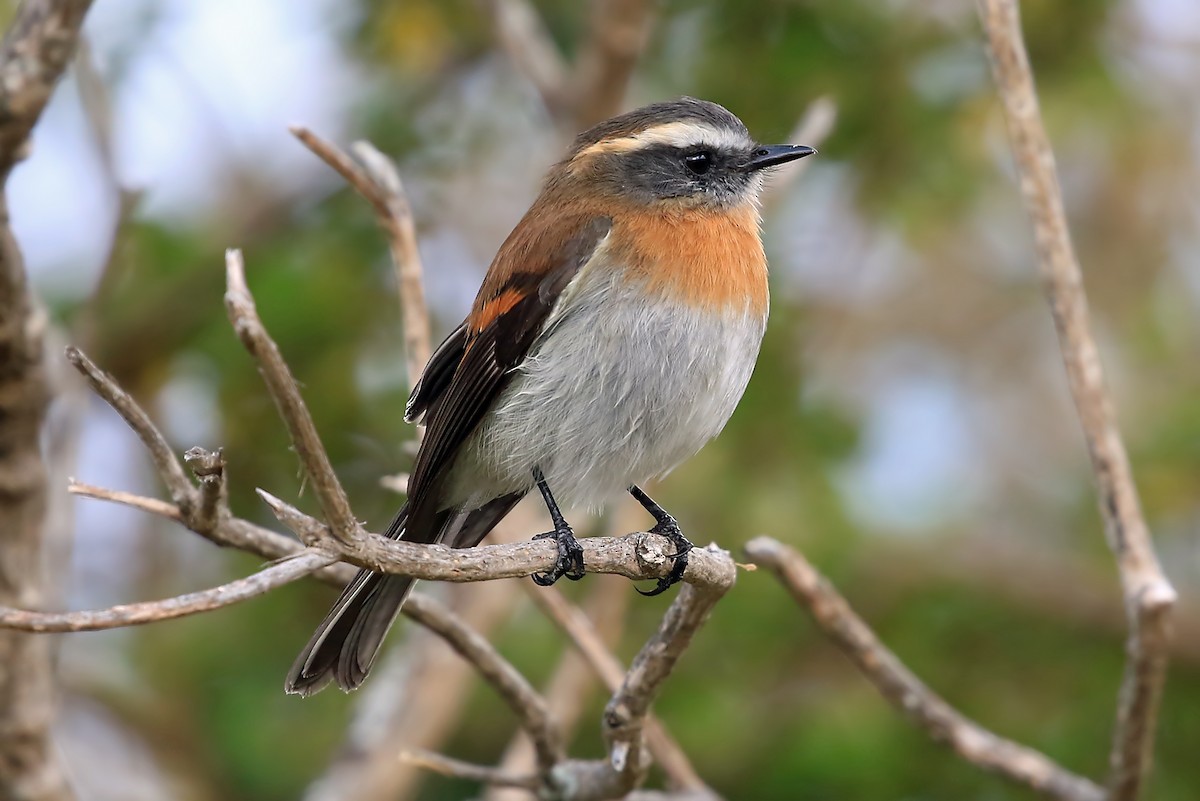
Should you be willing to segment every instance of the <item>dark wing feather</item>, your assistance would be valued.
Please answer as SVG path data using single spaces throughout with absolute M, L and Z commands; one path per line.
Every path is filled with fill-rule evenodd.
M 490 296 L 504 310 L 489 316 L 487 299 L 479 307 L 482 313 L 468 319 L 468 337 L 463 355 L 442 396 L 438 398 L 428 418 L 428 427 L 409 482 L 410 516 L 404 539 L 419 542 L 433 541 L 439 534 L 423 523 L 437 514 L 438 490 L 457 453 L 509 381 L 513 370 L 521 363 L 544 326 L 560 296 L 611 229 L 611 219 L 602 216 L 585 220 L 570 237 L 551 253 L 543 255 L 545 268 L 511 272 L 507 280 Z M 470 332 L 471 318 L 488 320 L 478 331 Z
M 433 353 L 419 379 L 413 388 L 405 409 L 405 421 L 410 422 L 419 421 L 439 400 L 452 379 L 465 351 L 468 339 L 466 322 L 456 328 L 438 347 Z

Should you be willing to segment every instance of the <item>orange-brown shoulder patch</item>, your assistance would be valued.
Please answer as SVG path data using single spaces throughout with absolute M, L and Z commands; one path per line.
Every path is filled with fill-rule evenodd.
M 482 331 L 499 317 L 513 308 L 523 297 L 522 293 L 515 288 L 506 290 L 494 298 L 486 301 L 475 311 L 471 315 L 469 329 L 473 335 Z

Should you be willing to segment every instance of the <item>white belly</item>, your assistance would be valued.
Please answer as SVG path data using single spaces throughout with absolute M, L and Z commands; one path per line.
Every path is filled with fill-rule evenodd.
M 718 314 L 684 305 L 649 305 L 611 272 L 606 275 L 579 277 L 584 284 L 573 288 L 562 312 L 539 339 L 484 421 L 465 443 L 453 471 L 446 502 L 473 507 L 504 494 L 533 488 L 532 469 L 541 468 L 555 497 L 563 506 L 595 506 L 635 485 L 664 474 L 697 451 L 723 428 L 741 397 L 752 372 L 765 327 L 765 316 L 741 307 Z

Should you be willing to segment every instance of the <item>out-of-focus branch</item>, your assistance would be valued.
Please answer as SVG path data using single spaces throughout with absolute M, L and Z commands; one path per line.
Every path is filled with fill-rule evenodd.
M 1022 34 L 1016 0 L 981 0 L 980 8 L 994 77 L 1003 101 L 1022 194 L 1033 224 L 1041 277 L 1058 334 L 1069 385 L 1083 429 L 1099 491 L 1099 504 L 1110 546 L 1118 564 L 1129 621 L 1126 667 L 1119 698 L 1111 757 L 1110 789 L 1113 801 L 1136 800 L 1151 767 L 1157 714 L 1165 681 L 1170 635 L 1170 614 L 1177 594 L 1161 570 L 1140 506 L 1131 468 L 1090 326 L 1088 306 L 1080 268 L 1069 233 L 1053 153 L 1040 115 L 1039 104 Z
M 598 801 L 610 797 L 614 789 L 620 794 L 627 793 L 639 784 L 648 764 L 644 739 L 644 730 L 650 707 L 694 635 L 707 619 L 713 607 L 733 585 L 736 578 L 736 566 L 728 559 L 712 582 L 684 586 L 668 610 L 657 631 L 638 653 L 619 687 L 606 707 L 603 719 L 603 733 L 609 746 L 609 766 L 614 772 L 614 781 L 607 794 L 596 797 Z M 712 546 L 702 549 L 710 553 L 724 553 Z M 596 777 L 596 784 L 604 787 L 603 777 Z
M 400 752 L 398 759 L 407 764 L 445 776 L 478 782 L 495 787 L 517 788 L 533 792 L 540 788 L 540 779 L 534 774 L 519 774 L 504 770 L 460 761 L 431 751 L 416 749 L 408 749 Z
M 545 701 L 529 683 L 488 641 L 465 625 L 460 619 L 443 606 L 428 604 L 426 597 L 414 596 L 405 604 L 408 616 L 440 636 L 475 667 L 480 676 L 494 688 L 515 712 L 534 744 L 540 769 L 544 774 L 565 758 L 563 739 Z
M 586 659 L 575 649 L 568 646 L 554 671 L 543 693 L 549 708 L 553 710 L 564 740 L 569 741 L 583 714 L 589 697 L 596 687 L 596 677 Z M 619 637 L 631 595 L 627 583 L 615 577 L 596 577 L 593 581 L 595 587 L 586 600 L 584 612 L 594 624 L 605 645 L 611 648 Z M 502 770 L 513 774 L 530 770 L 535 764 L 535 751 L 531 740 L 524 731 L 519 731 L 511 740 L 498 766 Z M 485 796 L 485 801 L 525 801 L 518 791 L 493 784 Z
M 206 590 L 157 601 L 117 605 L 106 609 L 57 613 L 36 612 L 0 606 L 0 628 L 42 633 L 93 631 L 147 624 L 212 611 L 253 598 L 304 577 L 336 561 L 334 557 L 314 551 L 301 553 L 246 577 Z
M 832 132 L 836 124 L 838 111 L 836 102 L 830 96 L 821 96 L 811 102 L 789 135 L 786 141 L 793 144 L 802 144 L 816 148 L 820 147 Z M 809 167 L 810 160 L 801 159 L 776 168 L 770 178 L 763 196 L 764 206 L 777 198 L 782 197 Z
M 594 0 L 591 4 L 591 19 L 587 38 L 583 45 L 575 67 L 573 120 L 576 130 L 583 130 L 619 112 L 621 108 L 632 73 L 648 42 L 656 15 L 655 4 L 652 0 Z
M 376 676 L 356 696 L 354 714 L 342 746 L 324 773 L 312 782 L 304 795 L 305 801 L 342 801 L 350 797 L 360 801 L 390 801 L 414 797 L 414 788 L 423 776 L 421 764 L 396 759 L 397 748 L 428 752 L 441 748 L 466 709 L 475 674 L 470 664 L 458 656 L 448 644 L 426 629 L 408 627 L 402 631 L 404 637 L 375 669 Z M 513 609 L 517 582 L 478 583 L 453 594 L 455 612 L 476 632 L 486 637 L 506 620 Z M 496 541 L 526 536 L 535 526 L 529 516 L 519 514 L 520 506 L 490 537 Z M 532 774 L 535 764 L 531 758 L 527 769 Z
M 30 294 L 23 257 L 9 224 L 6 185 L 11 169 L 29 153 L 28 139 L 74 53 L 89 0 L 27 0 L 18 7 L 0 46 L 0 533 L 0 605 L 37 609 L 47 601 L 43 552 L 47 525 L 46 493 L 47 474 L 40 441 L 51 390 L 43 358 L 47 316 Z M 49 734 L 57 711 L 53 642 L 14 631 L 0 635 L 0 796 L 35 801 L 66 801 L 74 796 Z
M 494 33 L 499 46 L 536 90 L 553 120 L 564 132 L 581 130 L 620 112 L 632 73 L 648 41 L 656 18 L 655 5 L 651 0 L 592 0 L 588 33 L 578 49 L 580 54 L 573 65 L 569 65 L 551 37 L 535 7 L 527 0 L 490 0 Z
M 91 0 L 26 0 L 20 7 L 0 46 L 0 74 L 4 79 L 0 88 L 0 174 L 6 176 L 11 167 L 27 155 L 27 139 L 74 53 L 83 19 L 91 4 Z
M 550 587 L 548 592 L 534 592 L 527 589 L 528 595 L 545 615 L 572 640 L 574 645 L 611 692 L 617 692 L 624 679 L 625 669 L 604 643 L 603 638 L 592 623 L 582 611 L 568 602 L 562 594 Z M 655 760 L 675 787 L 713 795 L 693 767 L 682 749 L 653 714 L 646 716 L 644 730 L 647 747 Z
M 120 277 L 125 260 L 120 258 L 127 224 L 143 195 L 141 190 L 128 187 L 122 180 L 118 172 L 113 126 L 113 113 L 110 90 L 100 73 L 87 37 L 80 37 L 74 65 L 79 97 L 89 124 L 101 165 L 110 186 L 117 196 L 117 213 L 109 246 L 97 279 L 86 303 L 76 315 L 72 328 L 75 340 L 90 348 L 98 343 L 100 311 Z
M 356 142 L 353 147 L 358 163 L 334 145 L 301 126 L 293 126 L 290 131 L 310 150 L 346 179 L 354 189 L 373 206 L 379 224 L 387 236 L 400 297 L 406 354 L 406 369 L 410 387 L 415 385 L 431 353 L 429 317 L 424 295 L 423 272 L 412 212 L 398 172 L 392 162 L 369 143 L 364 141 Z
M 798 552 L 770 538 L 759 537 L 746 544 L 746 552 L 759 565 L 774 572 L 797 602 L 810 614 L 817 625 L 846 655 L 885 698 L 936 741 L 947 745 L 968 762 L 1059 801 L 1104 801 L 1106 794 L 1102 788 L 1089 780 L 1066 770 L 1039 752 L 998 736 L 962 715 L 920 680 L 887 648 L 830 583 Z
M 540 16 L 529 0 L 492 0 L 488 3 L 492 16 L 493 28 L 498 44 L 539 94 L 545 106 L 553 117 L 559 118 L 568 107 L 569 69 L 560 51 L 551 38 Z
M 360 535 L 361 527 L 354 515 L 345 492 L 336 476 L 295 381 L 277 346 L 259 319 L 254 301 L 246 283 L 243 260 L 240 251 L 233 249 L 226 252 L 226 271 L 227 287 L 225 302 L 230 321 L 239 338 L 255 360 L 268 390 L 278 409 L 334 538 L 343 542 L 352 542 Z

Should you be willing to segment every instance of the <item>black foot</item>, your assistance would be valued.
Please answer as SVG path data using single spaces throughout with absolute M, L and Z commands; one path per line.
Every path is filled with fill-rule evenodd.
M 584 575 L 583 551 L 569 526 L 563 528 L 537 535 L 534 540 L 552 538 L 556 541 L 558 552 L 557 560 L 551 572 L 531 574 L 532 581 L 541 586 L 551 586 L 560 578 L 564 576 L 571 580 L 581 580 Z
M 650 597 L 659 595 L 675 584 L 681 581 L 688 563 L 688 553 L 695 547 L 683 534 L 676 520 L 636 485 L 629 489 L 631 495 L 657 520 L 656 525 L 649 531 L 669 538 L 676 548 L 676 552 L 671 556 L 674 560 L 670 574 L 659 579 L 654 589 L 647 591 L 637 590 L 640 594 Z
M 533 581 L 540 586 L 549 586 L 565 575 L 569 580 L 580 580 L 585 574 L 583 551 L 569 526 L 566 522 L 553 497 L 540 468 L 535 468 L 533 472 L 534 478 L 546 504 L 554 525 L 554 531 L 534 536 L 534 540 L 554 537 L 558 548 L 558 555 L 554 568 L 548 573 L 536 573 L 530 575 Z

